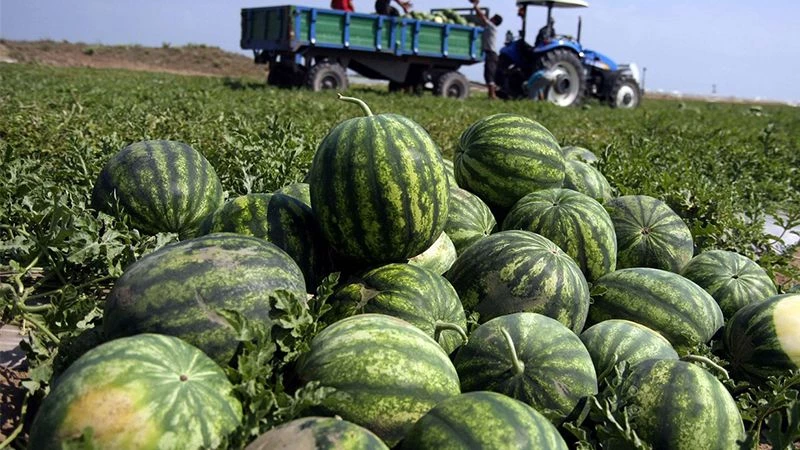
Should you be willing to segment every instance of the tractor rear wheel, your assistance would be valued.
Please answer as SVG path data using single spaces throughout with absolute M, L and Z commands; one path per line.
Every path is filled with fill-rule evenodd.
M 561 49 L 556 49 L 541 56 L 538 63 L 538 69 L 559 69 L 556 79 L 548 90 L 547 99 L 551 102 L 559 106 L 579 106 L 585 93 L 586 85 L 583 66 L 580 60 L 576 54 L 567 50 Z
M 466 77 L 462 74 L 456 71 L 451 71 L 443 74 L 435 80 L 434 93 L 437 96 L 464 99 L 469 96 L 470 84 Z
M 641 100 L 641 91 L 635 80 L 625 77 L 620 77 L 615 81 L 614 85 L 609 94 L 608 102 L 612 108 L 636 108 L 639 104 Z
M 306 82 L 307 86 L 314 91 L 319 91 L 329 89 L 342 90 L 346 90 L 349 84 L 347 75 L 344 67 L 337 63 L 328 61 L 324 61 L 316 64 L 309 70 Z

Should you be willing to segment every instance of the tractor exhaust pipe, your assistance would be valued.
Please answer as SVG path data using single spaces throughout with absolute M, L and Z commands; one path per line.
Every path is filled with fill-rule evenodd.
M 579 44 L 581 42 L 582 22 L 582 18 L 583 17 L 579 16 L 578 23 L 577 36 L 577 40 Z

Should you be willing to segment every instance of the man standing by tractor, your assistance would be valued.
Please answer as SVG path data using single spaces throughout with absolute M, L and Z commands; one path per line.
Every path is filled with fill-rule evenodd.
M 484 29 L 482 36 L 482 46 L 484 51 L 485 57 L 484 79 L 487 86 L 489 99 L 497 99 L 496 93 L 495 74 L 497 69 L 498 55 L 495 50 L 496 42 L 497 27 L 502 23 L 502 16 L 495 14 L 490 20 L 478 6 L 480 0 L 472 0 L 473 8 Z

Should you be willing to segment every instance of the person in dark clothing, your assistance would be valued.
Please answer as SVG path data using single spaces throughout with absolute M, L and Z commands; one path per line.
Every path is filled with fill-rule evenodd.
M 491 100 L 497 98 L 496 92 L 495 73 L 497 69 L 498 55 L 495 50 L 496 42 L 497 27 L 502 23 L 502 17 L 496 14 L 490 20 L 478 6 L 480 0 L 472 0 L 473 8 L 477 16 L 484 28 L 482 36 L 482 47 L 485 55 L 484 78 L 488 92 L 488 96 Z
M 556 36 L 555 32 L 554 27 L 555 20 L 550 16 L 548 24 L 541 28 L 538 33 L 534 45 L 538 46 L 552 39 Z
M 391 0 L 376 0 L 375 5 L 376 14 L 383 15 L 394 16 L 398 16 L 400 15 L 399 11 L 395 8 L 391 6 Z M 410 10 L 411 4 L 409 1 L 405 1 L 395 0 L 402 8 L 405 14 Z

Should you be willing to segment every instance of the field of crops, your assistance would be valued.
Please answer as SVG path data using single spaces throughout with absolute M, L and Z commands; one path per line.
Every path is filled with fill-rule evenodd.
M 107 159 L 129 144 L 145 140 L 172 140 L 186 143 L 204 155 L 219 176 L 226 199 L 249 193 L 267 193 L 305 178 L 320 141 L 338 122 L 362 115 L 358 107 L 338 100 L 334 94 L 271 89 L 260 81 L 6 64 L 0 68 L 0 322 L 22 326 L 30 336 L 24 345 L 29 360 L 24 400 L 28 425 L 55 378 L 77 357 L 102 339 L 95 326 L 101 323 L 105 298 L 128 265 L 180 238 L 174 233 L 145 234 L 133 227 L 127 215 L 99 214 L 89 205 L 94 184 Z M 391 113 L 406 116 L 424 127 L 447 159 L 453 158 L 461 134 L 473 122 L 496 113 L 514 113 L 537 121 L 553 133 L 561 146 L 584 146 L 599 157 L 596 167 L 605 175 L 617 196 L 640 194 L 661 199 L 689 225 L 697 253 L 712 249 L 735 251 L 758 262 L 775 281 L 781 294 L 800 282 L 800 271 L 790 263 L 793 252 L 777 253 L 782 237 L 764 234 L 764 221 L 772 216 L 788 229 L 800 225 L 800 116 L 794 107 L 647 100 L 634 111 L 614 110 L 594 102 L 578 109 L 560 109 L 549 104 L 525 102 L 490 102 L 478 94 L 463 102 L 431 97 L 390 94 L 378 88 L 354 87 L 347 94 L 365 100 L 376 114 Z M 266 331 L 233 314 L 229 317 L 242 343 L 237 367 L 223 368 L 245 410 L 244 422 L 220 444 L 240 449 L 265 429 L 304 415 L 330 392 L 314 382 L 301 386 L 282 374 L 293 367 L 325 324 L 326 298 L 335 288 L 336 279 L 328 278 L 307 310 L 299 311 L 277 301 L 276 330 Z M 758 445 L 758 431 L 779 449 L 800 435 L 800 403 L 797 399 L 800 374 L 790 372 L 758 384 L 726 376 L 728 366 L 718 336 L 707 345 L 687 350 L 734 394 L 752 445 Z M 616 402 L 622 396 L 619 380 L 610 380 L 586 406 L 584 414 L 561 425 L 560 430 L 576 447 L 611 441 L 615 448 L 648 448 L 636 436 Z M 24 448 L 27 429 L 19 425 L 15 446 Z

